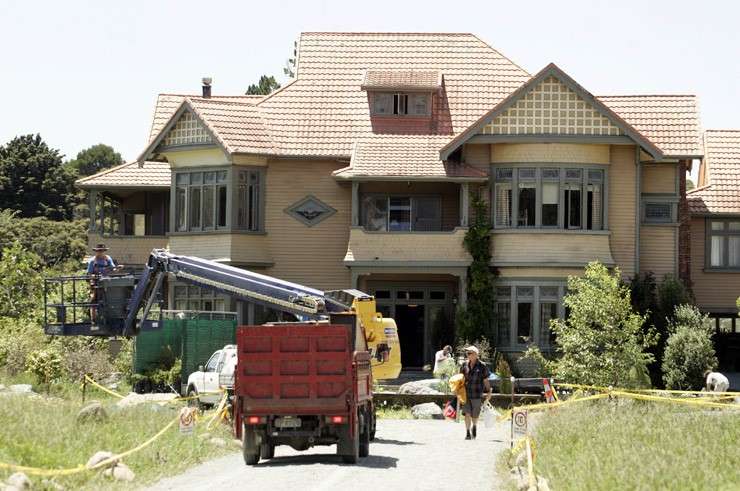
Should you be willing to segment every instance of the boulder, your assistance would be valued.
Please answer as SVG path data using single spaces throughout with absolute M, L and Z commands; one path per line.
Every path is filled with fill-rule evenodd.
M 398 394 L 410 394 L 414 395 L 427 394 L 433 394 L 437 395 L 443 393 L 435 389 L 441 381 L 437 379 L 430 379 L 426 380 L 408 382 L 400 386 L 398 390 Z
M 65 487 L 60 484 L 52 480 L 44 479 L 41 483 L 43 488 L 49 490 L 61 491 L 65 491 Z
M 111 477 L 115 480 L 120 481 L 132 482 L 135 478 L 135 473 L 125 464 L 121 463 L 117 463 L 114 467 L 106 469 L 102 474 L 107 477 Z
M 17 384 L 9 386 L 10 391 L 14 393 L 21 394 L 33 394 L 34 392 L 31 385 L 29 384 Z
M 411 412 L 414 419 L 444 419 L 443 412 L 441 408 L 435 403 L 431 402 L 427 403 L 421 404 L 416 405 L 411 408 Z
M 222 438 L 218 437 L 214 437 L 209 440 L 209 443 L 215 446 L 220 447 L 224 447 L 227 445 L 226 441 Z
M 0 392 L 5 390 L 6 388 L 6 386 L 2 384 L 0 384 Z
M 161 393 L 139 394 L 132 392 L 125 397 L 119 400 L 115 405 L 120 408 L 138 406 L 136 405 L 151 403 L 162 403 L 170 401 L 178 397 L 178 395 L 173 393 Z
M 86 466 L 87 468 L 91 468 L 96 465 L 103 461 L 113 457 L 114 453 L 107 451 L 98 451 L 87 461 Z
M 33 486 L 30 480 L 23 472 L 17 472 L 9 476 L 7 480 L 8 487 L 12 490 L 22 490 L 29 489 Z
M 108 420 L 108 415 L 105 409 L 99 401 L 92 401 L 82 408 L 78 413 L 76 418 L 78 423 L 95 422 L 102 422 Z

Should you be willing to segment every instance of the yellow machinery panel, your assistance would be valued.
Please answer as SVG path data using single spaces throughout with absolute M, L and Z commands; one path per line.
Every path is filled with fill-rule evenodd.
M 374 380 L 394 379 L 398 377 L 402 369 L 400 345 L 396 323 L 393 319 L 384 317 L 376 311 L 376 300 L 372 297 L 355 299 L 352 306 L 364 328 L 372 358 L 372 372 Z

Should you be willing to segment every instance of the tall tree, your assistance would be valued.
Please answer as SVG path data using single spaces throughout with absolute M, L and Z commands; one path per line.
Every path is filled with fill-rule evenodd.
M 291 78 L 295 78 L 296 73 L 297 51 L 298 50 L 297 45 L 297 41 L 294 41 L 294 47 L 292 57 L 288 58 L 285 66 L 283 69 L 283 73 L 287 76 Z
M 62 157 L 58 150 L 50 148 L 38 134 L 18 136 L 0 148 L 0 209 L 7 209 L 19 211 L 21 217 L 43 216 L 56 220 L 69 218 L 71 214 L 72 189 L 74 177 L 62 164 Z
M 101 143 L 90 147 L 79 152 L 75 159 L 69 161 L 65 164 L 69 170 L 81 177 L 92 175 L 100 171 L 123 163 L 122 156 L 110 146 Z
M 280 88 L 280 85 L 273 76 L 262 75 L 260 78 L 258 84 L 250 84 L 246 92 L 247 95 L 268 95 L 279 88 Z

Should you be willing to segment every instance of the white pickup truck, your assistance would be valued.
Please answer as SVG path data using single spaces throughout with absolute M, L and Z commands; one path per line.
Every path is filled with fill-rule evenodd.
M 212 354 L 205 366 L 201 365 L 198 371 L 189 374 L 187 382 L 187 397 L 198 397 L 193 400 L 193 405 L 217 405 L 222 397 L 222 388 L 233 393 L 234 375 L 237 359 L 237 345 L 227 345 Z

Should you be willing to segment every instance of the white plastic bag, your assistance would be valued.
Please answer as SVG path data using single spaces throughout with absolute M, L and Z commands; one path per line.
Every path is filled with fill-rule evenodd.
M 498 414 L 496 410 L 489 401 L 485 401 L 481 408 L 481 415 L 485 427 L 490 428 L 494 427 L 496 423 Z

